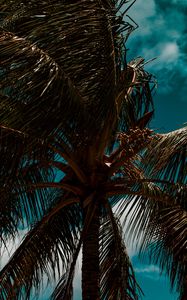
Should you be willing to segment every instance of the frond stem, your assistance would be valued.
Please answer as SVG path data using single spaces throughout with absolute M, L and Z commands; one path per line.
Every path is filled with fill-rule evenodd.
M 62 157 L 67 161 L 69 165 L 77 176 L 82 183 L 85 184 L 87 182 L 87 178 L 83 171 L 79 168 L 78 164 L 75 162 L 75 158 L 72 159 L 71 157 L 64 152 L 63 152 L 55 147 L 49 144 L 49 148 L 51 148 L 54 152 L 58 154 Z
M 83 194 L 83 193 L 82 189 L 79 188 L 74 186 L 74 185 L 67 184 L 63 183 L 48 182 L 44 183 L 31 184 L 27 186 L 24 187 L 28 187 L 31 192 L 33 191 L 33 189 L 50 188 L 64 189 L 64 190 L 74 193 L 77 197 L 77 195 L 82 196 Z

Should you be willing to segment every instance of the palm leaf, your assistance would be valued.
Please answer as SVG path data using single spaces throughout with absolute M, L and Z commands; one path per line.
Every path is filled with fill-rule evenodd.
M 77 259 L 81 248 L 82 241 L 81 237 L 80 239 L 75 252 L 72 258 L 72 260 L 70 264 L 70 266 L 65 274 L 61 277 L 59 282 L 54 291 L 51 297 L 52 299 L 59 300 L 57 299 L 71 300 L 73 299 L 73 283 L 75 268 Z
M 162 271 L 166 271 L 170 279 L 172 288 L 176 288 L 181 296 L 185 294 L 186 288 L 186 283 L 187 271 L 186 267 L 187 257 L 186 245 L 187 235 L 187 231 L 186 227 L 187 221 L 187 211 L 183 206 L 178 205 L 178 206 L 163 207 L 159 207 L 148 227 L 145 234 L 150 238 L 154 233 L 154 238 L 150 244 L 150 257 L 154 262 L 159 263 L 160 267 Z M 185 197 L 186 200 L 186 194 Z
M 65 272 L 76 248 L 76 244 L 79 237 L 80 219 L 80 212 L 79 207 L 76 205 L 77 199 L 63 199 L 60 194 L 57 194 L 56 204 L 47 215 L 30 230 L 24 240 L 5 267 L 1 270 L 0 275 L 1 279 L 0 284 L 0 291 L 1 299 L 7 299 L 12 297 L 16 294 L 17 299 L 29 299 L 32 287 L 39 291 L 44 273 L 47 275 L 50 281 L 52 277 L 56 278 L 57 273 Z
M 73 124 L 80 141 L 80 135 L 85 134 L 83 140 L 91 136 L 95 129 L 95 136 L 98 131 L 106 127 L 105 121 L 113 111 L 112 122 L 114 126 L 120 112 L 120 108 L 116 101 L 119 91 L 118 85 L 125 86 L 126 91 L 131 82 L 127 84 L 124 80 L 124 73 L 126 73 L 126 51 L 124 45 L 126 38 L 133 29 L 133 26 L 116 15 L 117 10 L 128 1 L 105 1 L 101 2 L 84 0 L 75 3 L 71 2 L 67 5 L 65 2 L 56 0 L 48 3 L 41 1 L 39 5 L 37 1 L 28 2 L 20 1 L 10 1 L 2 2 L 2 9 L 7 15 L 2 22 L 2 27 L 25 39 L 43 51 L 43 53 L 48 53 L 50 59 L 54 62 L 50 78 L 54 78 L 56 65 L 63 70 L 65 77 L 59 77 L 69 95 L 65 99 L 59 98 L 59 94 L 62 94 L 62 90 L 59 90 L 59 86 L 55 79 L 52 82 L 47 78 L 48 85 L 55 86 L 55 95 L 58 99 L 54 99 L 50 106 L 48 102 L 45 90 L 45 96 L 46 102 L 38 102 L 34 94 L 30 96 L 35 113 L 40 108 L 39 116 L 42 117 L 43 130 L 46 131 L 51 123 L 51 131 L 60 124 L 57 115 L 61 117 L 61 125 L 65 126 L 62 114 L 69 120 L 69 125 L 71 128 L 71 134 L 75 138 L 73 134 L 72 125 Z M 146 78 L 142 86 L 143 90 L 142 97 L 150 98 L 147 86 L 149 80 L 146 74 Z M 37 75 L 46 79 L 47 74 L 43 67 L 45 60 L 40 65 L 40 70 L 36 65 Z M 69 85 L 69 78 L 74 86 L 71 85 L 70 90 L 75 92 L 75 98 L 79 101 L 73 104 L 73 100 L 67 88 Z M 133 65 L 134 71 L 140 65 L 139 61 Z M 50 118 L 50 112 L 57 117 L 49 122 Z M 49 87 L 47 93 L 51 97 L 53 93 Z M 85 117 L 81 103 L 85 107 L 87 112 Z M 24 81 L 21 85 L 27 85 L 24 75 Z M 26 101 L 28 101 L 28 96 L 23 89 L 23 93 L 27 97 Z M 77 119 L 81 119 L 81 123 L 77 124 Z M 82 117 L 76 114 L 82 112 Z M 140 74 L 143 70 L 135 72 Z M 41 74 L 41 66 L 44 73 Z M 27 75 L 32 72 L 28 70 Z M 41 121 L 40 124 L 35 124 L 41 127 Z M 41 116 L 41 110 L 43 111 L 43 115 Z M 72 115 L 67 115 L 69 111 Z M 82 100 L 77 94 L 81 95 Z M 35 99 L 37 102 L 37 106 L 35 104 Z M 114 128 L 112 125 L 110 131 Z M 80 107 L 76 107 L 77 103 Z M 36 114 L 34 117 L 36 122 Z M 133 102 L 128 100 L 128 103 Z M 121 34 L 123 30 L 123 37 Z
M 1 96 L 1 124 L 14 128 L 39 137 L 44 137 L 60 127 L 69 128 L 73 121 L 75 122 L 79 115 L 77 111 L 81 112 L 83 119 L 84 109 L 80 110 L 82 99 L 80 95 L 68 77 L 53 59 L 47 54 L 34 45 L 28 42 L 23 38 L 18 37 L 13 34 L 5 32 L 1 32 L 1 45 L 0 49 L 1 61 L 1 71 L 0 75 L 1 83 L 1 88 L 0 92 Z M 76 110 L 76 114 L 72 116 L 72 111 Z
M 109 216 L 107 217 L 105 216 L 102 220 L 100 232 L 100 252 L 101 254 L 100 259 L 101 281 L 100 285 L 101 291 L 101 300 L 108 299 L 126 299 L 130 300 L 134 299 L 138 299 L 138 295 L 140 291 L 139 287 L 135 279 L 135 277 L 131 263 L 127 254 L 126 248 L 123 241 L 121 228 L 118 222 L 114 216 L 111 207 L 107 206 Z
M 162 271 L 166 271 L 170 279 L 172 288 L 177 287 L 178 291 L 182 294 L 186 286 L 185 280 L 186 276 L 186 241 L 187 235 L 186 226 L 187 218 L 186 203 L 187 189 L 183 186 L 178 184 L 176 185 L 164 182 L 161 185 L 161 180 L 156 186 L 154 182 L 147 184 L 144 181 L 143 186 L 142 195 L 133 197 L 129 203 L 122 199 L 118 212 L 120 216 L 126 215 L 125 220 L 128 219 L 128 224 L 126 224 L 127 236 L 131 238 L 140 248 L 141 255 L 148 251 L 151 260 L 160 265 Z
M 25 225 L 25 221 L 29 226 L 34 221 L 39 220 L 50 204 L 49 190 L 29 191 L 26 196 L 25 185 L 29 185 L 32 183 L 54 181 L 55 171 L 50 164 L 41 166 L 37 163 L 42 160 L 50 160 L 53 158 L 54 154 L 45 144 L 38 140 L 25 135 L 21 132 L 9 129 L 1 126 L 0 149 L 1 159 L 2 157 L 0 172 L 1 178 L 0 176 L 1 187 L 0 192 L 1 196 L 0 200 L 1 204 L 0 207 L 1 217 L 0 221 L 1 229 L 1 238 L 5 239 L 11 235 L 14 235 L 21 223 Z
M 52 189 L 57 188 L 61 190 L 65 189 L 76 194 L 81 194 L 80 189 L 71 184 L 71 176 L 77 176 L 83 184 L 86 178 L 84 174 L 77 165 L 77 159 L 73 150 L 60 139 L 60 143 L 52 141 L 49 142 L 44 140 L 34 138 L 28 134 L 24 134 L 19 131 L 4 127 L 1 127 L 2 136 L 1 149 L 0 149 L 3 160 L 1 167 L 2 172 L 1 181 L 1 239 L 6 240 L 10 235 L 14 236 L 17 230 L 18 225 L 21 223 L 30 227 L 35 222 L 41 219 L 53 202 Z M 54 178 L 58 170 L 58 181 Z M 15 152 L 18 146 L 20 148 L 20 152 Z M 7 151 L 7 147 L 10 147 L 12 151 Z M 70 183 L 67 182 L 70 177 Z
M 171 182 L 177 182 L 181 183 L 186 184 L 187 180 L 187 138 L 186 140 L 187 134 L 187 127 L 183 127 L 183 128 L 169 133 L 156 135 L 154 137 L 143 157 L 143 162 L 146 166 L 144 168 L 147 176 L 153 176 L 157 178 L 165 179 Z
M 23 17 L 19 16 L 15 19 L 11 22 L 12 28 L 8 27 L 8 29 L 15 33 L 20 37 L 24 37 L 49 54 L 49 55 L 67 75 L 79 91 L 82 96 L 82 102 L 87 108 L 89 115 L 93 114 L 97 121 L 96 124 L 101 125 L 101 120 L 111 108 L 108 101 L 110 99 L 112 107 L 114 106 L 114 95 L 112 95 L 114 90 L 115 70 L 114 65 L 113 44 L 111 32 L 111 26 L 108 16 L 108 12 L 102 9 L 102 6 L 96 2 L 85 1 L 67 4 L 59 1 L 53 1 L 53 4 L 40 3 L 33 1 L 28 7 L 20 4 Z M 69 100 L 67 97 L 67 102 L 62 104 L 60 99 L 55 101 L 59 106 L 63 105 L 63 110 L 66 106 L 66 113 L 75 111 L 76 113 L 83 110 L 77 107 L 72 110 L 69 106 Z M 38 17 L 44 15 L 43 10 L 45 10 L 48 20 L 47 24 L 44 18 Z M 59 96 L 59 88 L 56 88 L 55 95 Z M 2 27 L 7 29 L 6 19 Z M 40 74 L 40 78 L 47 76 Z M 50 70 L 53 76 L 56 74 Z M 45 112 L 45 107 L 43 102 L 43 109 Z M 70 120 L 70 124 L 75 121 Z M 45 33 L 50 32 L 50 35 Z M 108 75 L 106 80 L 106 74 Z M 81 101 L 79 103 L 81 107 Z
M 120 120 L 120 127 L 118 130 L 123 132 L 138 126 L 142 129 L 149 123 L 153 115 L 154 108 L 152 98 L 152 91 L 155 85 L 154 79 L 153 79 L 151 74 L 147 73 L 144 69 L 144 59 L 138 58 L 128 63 L 128 70 L 124 70 L 121 77 L 118 88 L 119 92 L 117 99 L 117 101 L 121 107 Z

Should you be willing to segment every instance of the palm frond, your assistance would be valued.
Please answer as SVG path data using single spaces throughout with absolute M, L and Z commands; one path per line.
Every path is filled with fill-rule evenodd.
M 39 291 L 44 273 L 47 275 L 49 280 L 56 277 L 57 273 L 65 272 L 68 267 L 68 264 L 71 260 L 73 254 L 76 249 L 76 245 L 79 238 L 80 224 L 81 219 L 79 206 L 76 203 L 76 199 L 63 199 L 63 196 L 57 195 L 56 204 L 48 214 L 30 230 L 24 240 L 5 267 L 1 270 L 0 275 L 1 279 L 0 284 L 0 291 L 1 299 L 13 298 L 15 294 L 18 299 L 29 299 L 32 287 Z
M 121 16 L 116 15 L 119 7 L 127 3 L 128 6 L 128 1 L 122 1 L 119 3 L 116 1 L 91 1 L 85 0 L 74 3 L 72 0 L 68 5 L 62 1 L 55 0 L 48 3 L 41 1 L 39 5 L 37 1 L 10 1 L 2 2 L 2 10 L 6 13 L 1 25 L 4 30 L 13 32 L 16 35 L 28 41 L 44 53 L 48 53 L 49 58 L 55 63 L 51 69 L 49 79 L 46 69 L 45 59 L 40 60 L 40 65 L 35 67 L 33 70 L 37 70 L 37 77 L 46 79 L 45 102 L 39 102 L 35 99 L 32 102 L 32 108 L 34 108 L 35 114 L 32 119 L 36 119 L 36 109 L 42 108 L 39 113 L 42 118 L 43 129 L 47 130 L 46 127 L 53 130 L 57 126 L 60 121 L 57 116 L 61 117 L 61 123 L 64 127 L 62 117 L 66 115 L 66 120 L 71 128 L 71 135 L 73 135 L 72 125 L 75 128 L 80 140 L 83 133 L 85 134 L 83 140 L 92 136 L 91 132 L 95 135 L 105 127 L 105 121 L 112 111 L 113 113 L 112 123 L 117 120 L 118 110 L 116 106 L 116 85 L 122 76 L 120 70 L 126 71 L 126 52 L 124 43 L 129 33 L 133 30 L 133 26 Z M 66 98 L 59 98 L 59 94 L 63 95 L 56 78 L 56 73 L 60 73 L 61 68 L 66 75 L 65 78 L 61 75 L 57 76 L 63 82 L 64 90 L 67 89 Z M 75 92 L 73 95 L 77 100 L 79 92 L 79 107 L 72 105 L 73 100 L 68 91 Z M 28 84 L 31 85 L 30 76 L 27 83 L 25 75 L 22 84 L 21 89 Z M 83 110 L 81 103 L 87 111 L 85 119 L 83 113 L 80 119 L 79 115 Z M 28 89 L 22 93 L 27 97 L 23 101 L 29 102 Z M 18 68 L 19 63 L 27 67 L 26 62 L 20 61 L 14 65 Z M 83 125 L 84 129 L 76 127 L 79 118 L 79 126 Z M 69 78 L 74 86 L 69 88 Z M 39 85 L 34 83 L 31 84 L 36 86 L 39 92 Z M 55 121 L 50 115 L 50 111 L 53 116 L 56 115 Z M 33 93 L 30 102 L 36 96 Z M 47 99 L 47 95 L 53 99 L 53 101 Z M 55 92 L 50 86 L 55 86 Z M 59 69 L 55 70 L 57 64 Z M 20 44 L 20 48 L 25 47 Z M 27 115 L 31 119 L 32 115 Z M 39 128 L 42 124 L 37 124 Z M 45 63 L 45 71 L 43 66 Z M 71 115 L 67 114 L 71 111 Z
M 146 176 L 153 176 L 157 178 L 165 179 L 171 182 L 177 182 L 185 184 L 187 183 L 187 126 L 180 129 L 169 133 L 163 134 L 155 135 L 153 140 L 148 146 L 147 150 L 143 156 L 143 162 L 145 165 L 144 169 Z
M 153 115 L 154 108 L 152 98 L 152 91 L 155 85 L 153 76 L 144 70 L 144 59 L 138 58 L 128 63 L 128 70 L 124 70 L 121 77 L 118 88 L 119 92 L 118 96 L 117 101 L 121 107 L 121 111 L 120 116 L 121 121 L 119 131 L 127 131 L 131 128 L 138 127 L 142 129 L 149 123 Z
M 54 60 L 45 52 L 41 50 L 35 45 L 30 43 L 24 39 L 14 35 L 14 34 L 1 31 L 1 45 L 0 50 L 1 60 L 0 71 L 1 88 L 0 92 L 1 96 L 1 109 L 0 114 L 1 124 L 16 129 L 20 130 L 38 137 L 44 137 L 58 129 L 60 127 L 73 130 L 72 124 L 75 125 L 78 115 L 82 114 L 83 121 L 84 109 L 81 105 L 83 99 L 69 78 Z
M 1 166 L 1 202 L 2 204 L 0 209 L 1 213 L 1 239 L 6 240 L 10 235 L 15 236 L 19 223 L 29 226 L 41 219 L 53 202 L 53 197 L 52 192 L 56 189 L 58 189 L 72 192 L 77 195 L 81 193 L 80 189 L 67 181 L 68 175 L 73 176 L 73 172 L 80 180 L 84 182 L 85 176 L 78 166 L 73 151 L 69 148 L 67 144 L 55 142 L 51 141 L 51 145 L 47 140 L 36 139 L 36 138 L 20 131 L 1 126 L 1 145 L 0 152 L 3 159 Z M 58 181 L 55 175 L 58 170 Z M 10 148 L 11 152 L 6 150 Z M 19 151 L 16 151 L 18 147 Z
M 101 300 L 110 299 L 126 299 L 130 300 L 134 299 L 138 299 L 138 295 L 141 291 L 136 281 L 132 266 L 129 259 L 123 240 L 122 236 L 122 232 L 119 223 L 114 216 L 112 210 L 108 205 L 107 209 L 111 212 L 108 212 L 108 217 L 104 217 L 101 224 L 100 235 L 100 252 L 101 254 L 100 259 L 101 281 L 100 285 L 101 291 Z
M 107 99 L 111 99 L 111 105 L 114 105 L 114 97 L 112 94 L 114 90 L 115 70 L 114 63 L 113 44 L 111 32 L 111 25 L 108 16 L 108 11 L 103 9 L 102 5 L 97 2 L 92 2 L 85 0 L 74 3 L 73 2 L 68 4 L 58 1 L 48 4 L 34 1 L 29 5 L 20 4 L 22 15 L 16 18 L 12 16 L 13 20 L 8 28 L 19 36 L 25 38 L 48 54 L 72 81 L 82 96 L 82 101 L 79 101 L 80 107 L 83 102 L 87 109 L 89 115 L 93 114 L 97 121 L 99 127 L 102 125 L 101 120 L 105 115 L 111 108 Z M 83 111 L 79 107 L 73 110 L 68 108 L 69 104 L 69 100 L 67 97 L 67 102 L 63 104 L 57 100 L 58 105 L 66 109 L 66 113 L 76 111 L 77 113 Z M 59 88 L 56 87 L 55 95 L 59 96 Z M 6 29 L 8 25 L 5 20 L 2 27 Z M 44 74 L 40 74 L 40 78 L 45 77 Z M 56 75 L 51 69 L 51 75 Z M 43 103 L 43 111 L 45 107 Z M 47 22 L 44 18 L 47 17 Z M 106 74 L 108 75 L 106 80 Z
M 184 210 L 186 209 L 185 206 L 187 189 L 181 185 L 182 186 L 171 184 L 170 182 L 153 180 L 148 180 L 135 180 L 131 182 L 131 189 L 126 190 L 124 186 L 124 198 L 122 198 L 122 187 L 121 190 L 121 196 L 118 200 L 119 207 L 118 208 L 118 213 L 119 217 L 125 216 L 126 220 L 128 217 L 129 219 L 127 226 L 127 234 L 131 239 L 135 241 L 139 237 L 142 241 L 142 234 L 146 231 L 149 226 L 149 224 L 153 219 L 158 218 L 159 212 L 161 210 L 164 208 L 170 209 L 174 208 L 175 209 L 179 207 Z M 153 231 L 150 240 L 146 234 L 145 241 L 149 241 L 146 246 L 154 239 L 154 234 Z
M 148 184 L 144 181 L 143 186 L 142 195 L 131 197 L 130 202 L 128 200 L 122 199 L 118 209 L 118 216 L 125 216 L 126 234 L 139 248 L 141 255 L 148 251 L 150 255 L 150 259 L 156 263 L 159 263 L 162 271 L 166 271 L 170 279 L 172 288 L 176 287 L 181 294 L 185 290 L 186 270 L 186 245 L 187 233 L 186 229 L 187 217 L 186 202 L 187 190 L 185 186 L 177 184 L 176 185 L 169 183 L 160 181 L 156 185 L 156 181 Z M 128 218 L 128 224 L 126 221 Z
M 46 144 L 37 139 L 33 139 L 33 138 L 20 132 L 6 127 L 0 126 L 0 152 L 1 156 L 0 175 L 0 181 L 1 185 L 0 194 L 0 208 L 1 216 L 0 220 L 1 230 L 1 238 L 5 239 L 17 232 L 19 225 L 20 225 L 26 222 L 29 226 L 33 222 L 39 220 L 51 203 L 49 199 L 50 198 L 48 189 L 35 191 L 29 191 L 26 196 L 26 189 L 24 192 L 24 186 L 39 182 L 46 182 L 53 181 L 55 177 L 55 170 L 50 164 L 39 166 L 39 161 L 44 160 L 52 160 L 55 154 L 48 148 Z
M 160 265 L 161 270 L 166 272 L 169 276 L 172 289 L 177 288 L 177 290 L 181 296 L 185 293 L 186 289 L 187 267 L 187 252 L 186 248 L 187 234 L 187 210 L 186 210 L 180 206 L 168 207 L 159 208 L 155 215 L 152 219 L 145 233 L 149 239 L 154 233 L 154 238 L 150 242 L 149 251 L 151 260 Z
M 82 242 L 82 238 L 80 238 L 80 239 L 71 261 L 70 266 L 65 274 L 61 277 L 59 282 L 54 291 L 51 297 L 52 299 L 57 300 L 63 299 L 66 300 L 72 300 L 73 298 L 73 283 L 75 268 L 77 260 L 81 247 Z

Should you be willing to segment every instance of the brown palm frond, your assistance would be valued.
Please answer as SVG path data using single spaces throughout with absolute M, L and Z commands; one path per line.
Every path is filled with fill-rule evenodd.
M 152 92 L 155 86 L 155 82 L 151 74 L 150 74 L 144 70 L 144 61 L 142 58 L 138 58 L 131 62 L 125 67 L 121 71 L 117 85 L 116 90 L 116 98 L 115 98 L 117 110 L 117 120 L 115 120 L 112 133 L 110 138 L 109 151 L 112 151 L 117 141 L 116 132 L 128 133 L 129 130 L 133 130 L 136 128 L 142 129 L 147 128 L 154 114 L 154 107 L 152 97 Z M 108 122 L 111 123 L 111 121 Z
M 65 274 L 62 276 L 58 285 L 55 289 L 53 293 L 51 298 L 54 299 L 58 300 L 62 299 L 67 300 L 73 300 L 73 283 L 74 273 L 73 271 L 70 277 L 68 277 L 67 274 Z M 74 265 L 74 263 L 70 264 L 73 265 Z M 71 270 L 71 267 L 70 268 Z
M 55 300 L 59 300 L 61 299 L 68 300 L 72 300 L 73 298 L 73 283 L 75 268 L 78 256 L 79 255 L 82 243 L 82 238 L 80 238 L 80 239 L 73 256 L 72 255 L 72 260 L 69 267 L 67 272 L 61 277 L 59 282 L 52 294 L 51 298 Z M 81 235 L 82 237 L 82 234 Z
M 187 190 L 177 184 L 172 184 L 169 182 L 158 180 L 149 180 L 135 180 L 130 183 L 131 188 L 129 191 L 124 188 L 124 198 L 119 198 L 118 214 L 120 217 L 125 216 L 126 218 L 130 218 L 127 225 L 127 235 L 133 240 L 138 239 L 138 235 L 141 239 L 142 237 L 141 231 L 143 234 L 149 226 L 149 224 L 154 218 L 158 218 L 159 211 L 165 208 L 171 209 L 181 207 L 181 209 L 185 210 L 184 204 L 187 194 Z M 154 238 L 154 233 L 152 237 L 147 239 L 146 247 Z M 122 187 L 121 192 L 122 194 Z
M 143 156 L 143 160 L 144 168 L 146 176 L 152 176 L 150 177 L 165 179 L 171 182 L 177 182 L 185 184 L 187 183 L 187 126 L 180 129 L 169 133 L 163 134 L 155 135 L 153 140 L 148 146 L 147 150 Z
M 180 206 L 176 207 L 163 208 L 159 208 L 155 214 L 150 222 L 145 233 L 148 245 L 148 239 L 149 241 L 149 248 L 150 259 L 156 263 L 160 266 L 161 270 L 166 272 L 170 279 L 172 289 L 177 288 L 177 290 L 181 296 L 186 290 L 186 281 L 187 271 L 186 267 L 187 263 L 187 252 L 186 248 L 187 234 L 187 210 L 182 209 Z
M 48 161 L 53 160 L 54 154 L 46 145 L 37 139 L 35 139 L 18 131 L 12 130 L 8 128 L 0 126 L 0 152 L 1 156 L 0 173 L 0 186 L 1 184 L 0 193 L 0 212 L 1 216 L 0 220 L 1 230 L 1 238 L 5 239 L 16 233 L 20 224 L 26 221 L 29 226 L 35 220 L 39 220 L 43 214 L 49 206 L 49 190 L 46 189 L 35 192 L 30 192 L 26 195 L 25 190 L 23 193 L 23 185 L 30 185 L 31 183 L 35 183 L 39 181 L 44 182 L 53 181 L 55 177 L 55 171 L 50 164 L 41 166 L 36 163 L 45 158 Z M 36 168 L 31 168 L 34 164 Z
M 119 89 L 119 94 L 117 102 L 121 103 L 121 110 L 120 117 L 121 121 L 119 131 L 128 131 L 130 128 L 139 127 L 142 129 L 149 123 L 153 115 L 154 108 L 152 98 L 152 91 L 155 86 L 154 78 L 152 78 L 152 75 L 148 73 L 144 70 L 144 59 L 138 58 L 130 62 L 127 69 L 123 71 L 119 84 L 118 91 Z M 128 88 L 130 92 L 124 92 Z
M 29 299 L 31 290 L 33 286 L 37 291 L 41 286 L 41 281 L 45 273 L 47 275 L 49 280 L 64 272 L 68 269 L 68 263 L 72 260 L 72 256 L 75 250 L 79 237 L 81 214 L 79 207 L 76 203 L 76 199 L 69 201 L 69 198 L 65 199 L 57 194 L 58 199 L 56 199 L 57 204 L 48 215 L 44 216 L 43 219 L 34 226 L 27 235 L 6 266 L 0 271 L 0 291 L 1 299 L 7 299 L 12 297 L 13 299 L 15 293 L 18 299 Z
M 114 95 L 115 73 L 112 33 L 112 26 L 109 15 L 110 11 L 103 9 L 102 5 L 95 1 L 91 3 L 87 0 L 65 4 L 67 3 L 57 1 L 47 4 L 34 1 L 29 5 L 20 4 L 23 11 L 23 21 L 19 15 L 17 19 L 19 22 L 14 21 L 8 29 L 20 37 L 23 37 L 49 54 L 49 55 L 67 75 L 79 91 L 82 96 L 84 104 L 87 108 L 89 115 L 93 114 L 97 121 L 99 127 L 102 125 L 101 120 L 114 105 Z M 66 107 L 66 113 L 73 112 Z M 65 108 L 66 104 L 57 102 Z M 82 111 L 79 106 L 75 112 Z M 7 28 L 6 22 L 4 22 L 3 28 Z M 47 22 L 42 16 L 47 16 Z M 57 90 L 54 94 L 58 95 Z M 45 33 L 50 32 L 50 35 Z
M 35 110 L 41 108 L 40 113 L 43 111 L 42 118 L 45 119 L 46 109 L 48 113 L 46 119 L 51 117 L 50 114 L 56 115 L 56 119 L 48 122 L 42 121 L 45 131 L 51 122 L 51 128 L 57 126 L 58 120 L 57 115 L 61 116 L 66 114 L 70 126 L 74 125 L 80 140 L 82 134 L 88 138 L 93 130 L 96 132 L 101 131 L 109 114 L 113 111 L 112 123 L 116 123 L 119 107 L 116 108 L 116 86 L 126 69 L 125 44 L 124 46 L 125 34 L 129 35 L 129 33 L 134 27 L 120 17 L 115 16 L 119 6 L 116 1 L 102 1 L 100 2 L 87 0 L 67 3 L 55 0 L 48 3 L 41 1 L 39 5 L 37 1 L 28 2 L 26 1 L 14 1 L 6 2 L 8 16 L 2 21 L 2 27 L 25 39 L 40 49 L 50 57 L 63 71 L 67 75 L 66 79 L 70 78 L 74 85 L 74 89 L 79 92 L 82 98 L 78 101 L 80 105 L 84 103 L 87 111 L 87 116 L 85 119 L 82 107 L 69 107 L 72 101 L 61 99 L 53 102 L 53 111 L 49 105 L 45 107 L 46 102 L 36 107 L 32 101 Z M 77 128 L 77 119 L 81 110 L 82 114 L 79 126 L 84 124 L 84 128 Z M 58 96 L 60 88 L 56 88 L 55 95 Z M 121 1 L 120 6 L 129 1 Z M 73 115 L 73 111 L 79 113 L 78 115 Z M 73 129 L 71 128 L 71 135 L 73 135 Z M 123 28 L 123 36 L 120 28 Z M 55 103 L 59 105 L 55 108 Z M 61 119 L 61 124 L 65 125 Z M 67 114 L 71 111 L 71 115 Z M 124 80 L 123 85 L 126 84 Z
M 0 76 L 1 82 L 1 88 L 0 92 L 1 102 L 1 110 L 0 114 L 1 120 L 1 124 L 32 134 L 41 138 L 55 131 L 60 127 L 68 129 L 71 123 L 75 124 L 81 114 L 81 119 L 84 120 L 84 108 L 81 109 L 82 97 L 69 78 L 54 60 L 45 52 L 40 49 L 35 45 L 11 33 L 1 32 L 1 44 L 0 48 L 1 62 L 1 72 Z M 73 116 L 73 111 L 76 112 Z
M 126 250 L 122 236 L 122 232 L 119 223 L 114 216 L 110 206 L 105 207 L 110 212 L 107 212 L 108 216 L 103 218 L 101 223 L 100 234 L 100 259 L 101 281 L 100 285 L 101 293 L 101 299 L 116 299 L 118 300 L 127 299 L 129 300 L 138 299 L 138 296 L 141 292 L 135 278 L 134 272 Z
M 126 202 L 129 200 L 122 199 L 118 209 L 119 216 L 125 216 L 125 220 L 129 219 L 127 224 L 125 221 L 126 229 L 126 236 L 135 242 L 135 244 L 139 246 L 141 255 L 148 251 L 150 255 L 150 259 L 156 263 L 159 263 L 162 271 L 166 271 L 170 279 L 172 288 L 177 287 L 178 291 L 182 293 L 185 288 L 186 268 L 186 259 L 187 255 L 186 248 L 187 232 L 186 228 L 187 220 L 187 211 L 186 206 L 187 188 L 182 185 L 169 183 L 160 180 L 156 185 L 156 181 L 148 183 L 143 182 L 143 191 L 142 195 L 131 197 L 131 202 Z
M 8 237 L 15 235 L 21 223 L 30 227 L 35 222 L 41 219 L 53 202 L 53 198 L 52 193 L 57 189 L 69 191 L 77 195 L 82 193 L 79 188 L 66 182 L 69 175 L 74 172 L 81 181 L 85 178 L 79 169 L 72 151 L 67 144 L 64 145 L 61 140 L 60 146 L 51 140 L 51 144 L 46 140 L 37 139 L 31 135 L 24 133 L 20 131 L 1 126 L 1 144 L 0 151 L 2 159 L 0 171 L 1 171 L 1 187 L 0 191 L 1 195 L 1 207 L 0 205 L 1 218 L 0 222 L 1 228 L 1 239 L 5 242 Z M 58 170 L 58 181 L 55 182 L 55 177 Z

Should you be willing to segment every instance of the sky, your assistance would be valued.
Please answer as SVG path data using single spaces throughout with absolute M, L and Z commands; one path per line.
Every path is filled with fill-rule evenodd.
M 151 127 L 159 132 L 166 132 L 180 128 L 187 120 L 187 0 L 137 0 L 133 7 L 127 12 L 139 26 L 131 35 L 127 44 L 129 59 L 139 56 L 143 57 L 147 61 L 156 58 L 155 60 L 146 65 L 146 69 L 156 77 L 157 81 L 157 88 L 154 96 L 155 112 L 155 116 L 152 122 Z M 158 266 L 150 265 L 148 259 L 143 262 L 139 261 L 137 255 L 133 253 L 132 259 L 138 281 L 144 292 L 143 300 L 177 300 L 177 293 L 171 292 L 168 279 L 163 274 L 160 278 L 160 271 Z
M 156 59 L 145 66 L 147 70 L 156 76 L 158 85 L 154 95 L 155 111 L 155 117 L 151 124 L 152 128 L 159 132 L 166 132 L 177 129 L 187 122 L 187 0 L 137 0 L 128 13 L 136 22 L 140 26 L 131 35 L 127 43 L 128 53 L 127 57 L 129 60 L 138 56 L 143 56 L 146 61 L 156 57 Z M 146 257 L 143 262 L 139 260 L 136 252 L 129 247 L 131 257 L 139 284 L 141 285 L 145 295 L 142 300 L 177 300 L 177 294 L 170 291 L 168 279 L 163 274 L 160 278 L 159 271 L 159 267 L 149 263 Z M 74 295 L 74 300 L 81 300 L 80 285 L 80 267 L 77 266 L 77 276 L 74 283 L 75 288 Z M 50 290 L 46 289 L 39 300 L 47 300 L 50 294 Z M 9 259 L 6 256 L 5 260 Z
M 127 44 L 128 50 L 128 57 L 131 58 L 138 56 L 142 56 L 147 61 L 153 58 L 157 59 L 147 65 L 147 70 L 156 76 L 158 85 L 156 93 L 154 96 L 155 109 L 155 118 L 152 124 L 153 128 L 161 132 L 165 132 L 176 129 L 182 126 L 183 123 L 187 122 L 187 0 L 137 0 L 128 13 L 138 24 L 139 28 L 132 33 Z

